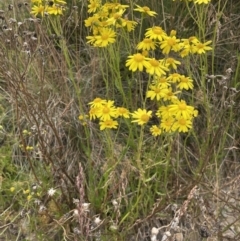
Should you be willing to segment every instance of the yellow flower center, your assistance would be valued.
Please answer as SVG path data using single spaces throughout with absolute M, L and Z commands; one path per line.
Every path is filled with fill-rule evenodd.
M 102 110 L 103 115 L 104 114 L 108 114 L 110 112 L 110 108 L 108 107 L 104 107 Z
M 148 62 L 154 67 L 160 66 L 159 65 L 159 61 L 155 60 L 157 59 L 152 59 Z
M 153 27 L 152 31 L 153 31 L 154 34 L 161 35 L 163 32 L 162 28 L 158 27 Z
M 147 44 L 152 42 L 152 40 L 147 38 L 146 38 L 142 41 Z
M 186 125 L 186 120 L 184 119 L 179 119 L 178 121 L 180 125 Z
M 149 118 L 150 117 L 146 114 L 144 114 L 141 116 L 141 120 L 144 122 L 148 122 Z
M 159 88 L 155 88 L 154 92 L 157 94 L 161 92 L 161 89 Z
M 99 103 L 101 103 L 102 99 L 97 97 L 98 98 L 95 98 L 93 102 L 96 104 Z
M 109 38 L 109 34 L 105 33 L 101 35 L 102 40 L 107 40 Z
M 204 49 L 205 46 L 203 45 L 205 44 L 199 43 L 196 47 L 199 49 Z
M 186 104 L 184 102 L 180 102 L 182 103 L 178 104 L 179 109 L 182 110 L 186 110 Z
M 121 14 L 117 13 L 115 13 L 113 17 L 115 19 L 117 19 L 121 17 Z
M 139 54 L 135 54 L 134 57 L 134 61 L 138 62 L 142 62 L 144 60 L 144 56 L 138 53 Z
M 146 12 L 150 11 L 149 7 L 145 6 L 141 8 Z
M 104 124 L 107 126 L 111 126 L 112 124 L 112 120 L 106 120 Z
M 175 39 L 170 38 L 170 39 L 167 40 L 168 45 L 172 46 L 176 44 L 176 43 Z
M 174 59 L 172 58 L 168 58 L 166 62 L 170 64 L 173 64 L 174 63 Z
M 189 80 L 185 77 L 183 78 L 181 78 L 181 82 L 187 83 L 188 81 Z

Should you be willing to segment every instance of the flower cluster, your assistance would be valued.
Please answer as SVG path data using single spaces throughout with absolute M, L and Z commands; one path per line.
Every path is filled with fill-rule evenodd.
M 145 37 L 137 46 L 139 52 L 129 56 L 126 62 L 126 66 L 131 72 L 140 71 L 146 71 L 150 76 L 151 82 L 146 93 L 146 97 L 157 102 L 158 106 L 160 106 L 156 113 L 159 120 L 159 125 L 154 125 L 149 129 L 153 136 L 157 136 L 164 132 L 188 132 L 192 127 L 193 118 L 197 116 L 198 112 L 192 106 L 188 105 L 184 100 L 179 100 L 178 95 L 184 90 L 190 90 L 194 88 L 193 79 L 177 72 L 178 68 L 181 64 L 180 58 L 183 58 L 191 54 L 203 54 L 212 49 L 209 45 L 212 41 L 201 42 L 197 37 L 193 36 L 186 39 L 178 39 L 176 31 L 172 30 L 169 35 L 159 26 L 155 26 L 146 30 Z M 160 59 L 156 59 L 155 50 L 161 51 L 165 58 Z M 172 54 L 175 57 L 171 57 Z
M 115 42 L 116 40 L 117 32 L 116 34 L 117 29 L 121 28 L 125 29 L 129 32 L 133 30 L 137 24 L 137 22 L 128 19 L 125 14 L 126 10 L 130 5 L 123 5 L 117 2 L 113 3 L 108 2 L 102 5 L 100 0 L 89 0 L 88 13 L 94 14 L 85 20 L 85 26 L 91 28 L 92 35 L 86 37 L 88 41 L 86 42 L 91 44 L 95 47 L 105 47 Z M 145 14 L 154 14 L 155 12 L 149 10 L 149 8 L 145 8 Z M 138 5 L 137 11 L 141 10 Z
M 31 14 L 36 15 L 34 16 L 41 15 L 42 17 L 46 14 L 47 15 L 59 15 L 63 14 L 64 7 L 66 4 L 66 2 L 62 0 L 55 0 L 51 1 L 43 0 L 31 0 L 31 1 L 33 4 Z
M 99 119 L 100 130 L 109 129 L 116 129 L 118 125 L 118 123 L 116 119 L 119 117 L 127 118 L 131 117 L 129 112 L 126 108 L 122 107 L 117 107 L 114 105 L 114 101 L 102 99 L 98 97 L 93 100 L 93 101 L 89 103 L 90 107 L 89 116 L 91 121 L 92 120 Z

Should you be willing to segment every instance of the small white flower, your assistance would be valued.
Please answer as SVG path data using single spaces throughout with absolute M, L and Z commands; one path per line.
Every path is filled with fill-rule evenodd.
M 48 190 L 48 195 L 51 196 L 53 196 L 55 194 L 56 190 L 57 189 L 51 188 Z
M 101 220 L 99 217 L 96 217 L 94 221 L 95 224 L 98 225 L 100 224 Z
M 158 228 L 153 227 L 151 231 L 152 236 L 153 235 L 157 235 L 159 232 Z
M 84 212 L 88 212 L 89 210 L 90 203 L 83 203 L 82 206 Z

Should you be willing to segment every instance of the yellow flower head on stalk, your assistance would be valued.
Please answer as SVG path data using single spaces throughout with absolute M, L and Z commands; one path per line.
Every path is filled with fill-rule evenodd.
M 93 100 L 93 101 L 88 103 L 92 109 L 92 107 L 101 107 L 103 107 L 101 106 L 105 104 L 108 102 L 104 99 L 102 99 L 98 97 Z
M 100 107 L 91 107 L 89 111 L 90 120 L 93 120 L 91 119 L 95 120 L 96 119 L 98 114 L 100 110 Z
M 121 23 L 122 16 L 125 11 L 125 9 L 123 9 L 119 10 L 119 11 L 112 14 L 111 13 L 112 17 L 111 15 L 110 18 L 106 21 L 108 25 L 117 25 L 115 24 L 119 22 Z
M 102 105 L 102 107 L 100 107 L 98 112 L 97 115 L 98 118 L 103 121 L 112 119 L 112 117 L 116 117 L 116 107 L 114 105 L 114 101 L 112 101 L 108 100 L 105 104 Z
M 161 121 L 160 128 L 164 130 L 166 132 L 172 132 L 173 130 L 173 124 L 175 120 L 174 118 L 170 116 L 169 118 L 163 119 Z
M 165 36 L 167 36 L 165 32 L 161 27 L 155 26 L 151 28 L 148 28 L 146 33 L 145 34 L 146 37 L 152 39 L 162 41 Z
M 46 9 L 45 6 L 44 6 L 41 4 L 38 5 L 34 5 L 32 8 L 32 11 L 30 13 L 36 16 L 39 14 L 42 15 L 42 18 Z
M 143 125 L 147 123 L 152 116 L 152 111 L 147 111 L 146 109 L 142 109 L 138 108 L 138 110 L 133 113 L 132 114 L 132 118 L 136 120 L 132 120 L 132 122 L 136 122 L 139 125 Z
M 163 61 L 161 60 L 157 60 L 154 58 L 147 58 L 147 59 L 149 63 L 149 65 L 150 66 L 146 67 L 146 72 L 151 75 L 155 75 L 160 77 L 161 76 L 166 74 L 167 73 L 165 72 L 170 70 L 165 66 Z
M 100 124 L 100 130 L 109 129 L 117 129 L 118 123 L 117 121 L 111 119 L 107 119 L 109 120 L 100 121 L 99 126 Z
M 90 17 L 85 20 L 84 19 L 85 25 L 86 27 L 99 26 L 100 24 L 99 16 L 96 14 L 95 15 Z
M 138 44 L 137 47 L 138 50 L 152 50 L 156 49 L 156 43 L 154 42 L 155 41 L 149 38 L 146 38 Z
M 156 116 L 163 119 L 169 119 L 167 118 L 172 117 L 172 114 L 169 110 L 169 105 L 165 106 L 164 105 L 160 107 L 159 108 L 157 112 L 156 111 Z
M 150 90 L 148 90 L 146 94 L 147 98 L 150 98 L 151 100 L 156 99 L 158 101 L 165 96 L 167 90 L 166 88 L 162 88 L 159 84 L 157 85 L 150 85 Z
M 53 0 L 53 3 L 56 4 L 60 4 L 65 5 L 66 3 L 66 1 L 60 0 Z
M 158 85 L 162 88 L 167 88 L 171 85 L 170 84 L 167 79 L 166 76 L 162 76 L 160 77 L 158 76 L 154 76 L 153 83 L 153 84 Z
M 177 118 L 173 125 L 172 129 L 175 131 L 182 132 L 188 132 L 190 128 L 191 130 L 192 126 L 192 121 L 188 119 L 186 119 L 182 117 L 178 118 Z
M 204 54 L 207 52 L 205 51 L 211 50 L 213 49 L 209 46 L 208 45 L 212 43 L 212 41 L 208 41 L 204 43 L 202 43 L 199 41 L 200 42 L 195 42 L 193 48 L 193 52 L 199 54 Z
M 150 65 L 145 56 L 139 53 L 135 54 L 130 56 L 128 56 L 128 60 L 126 62 L 126 67 L 129 67 L 129 71 L 130 70 L 134 72 L 138 70 L 141 71 L 143 71 L 144 66 L 145 68 L 149 68 L 150 66 Z
M 157 136 L 161 135 L 162 131 L 161 130 L 157 125 L 153 125 L 150 129 L 150 131 L 153 136 Z
M 151 11 L 149 7 L 145 6 L 142 7 L 138 5 L 135 5 L 138 7 L 133 10 L 136 11 L 137 11 L 150 16 L 154 16 L 158 14 L 157 13 L 153 11 Z
M 161 41 L 160 48 L 162 49 L 162 53 L 165 54 L 169 54 L 169 53 L 172 49 L 174 52 L 178 52 L 181 48 L 180 44 L 179 46 L 180 39 L 177 39 L 176 36 L 165 36 L 163 41 Z
M 179 73 L 171 73 L 173 74 L 169 74 L 169 76 L 167 78 L 168 81 L 174 83 L 180 82 L 181 76 Z
M 165 94 L 163 98 L 164 101 L 170 101 L 172 102 L 178 99 L 178 97 L 176 96 L 178 93 L 182 93 L 179 91 L 173 92 L 171 87 L 169 87 L 168 89 L 167 87 Z
M 210 3 L 211 0 L 194 0 L 194 3 L 197 4 L 206 4 Z
M 122 18 L 124 19 L 120 19 L 122 20 L 121 25 L 122 27 L 126 27 L 127 31 L 130 32 L 133 30 L 134 30 L 134 29 L 137 24 L 137 22 L 129 20 L 125 18 Z
M 90 2 L 88 6 L 88 13 L 93 13 L 97 11 L 97 9 L 101 6 L 101 2 L 98 0 L 92 0 L 88 1 Z
M 41 4 L 42 2 L 42 0 L 31 0 L 32 3 L 37 4 Z
M 93 36 L 87 36 L 87 39 L 90 39 L 88 42 L 89 43 L 94 43 L 92 44 L 96 47 L 105 47 L 110 44 L 115 42 L 116 38 L 115 40 L 116 35 L 115 31 L 109 28 L 101 28 L 99 31 L 99 35 L 94 36 L 94 39 L 93 41 L 89 37 L 93 37 Z M 94 40 L 96 42 L 93 42 Z
M 166 58 L 165 61 L 165 65 L 169 68 L 171 68 L 175 70 L 177 69 L 177 65 L 181 65 L 181 62 L 174 59 L 175 58 L 168 57 L 170 58 Z
M 46 8 L 46 12 L 49 14 L 54 15 L 62 15 L 63 13 L 63 7 L 62 7 L 58 5 L 55 4 L 53 5 L 50 7 L 50 6 Z
M 178 100 L 173 104 L 169 105 L 169 110 L 172 114 L 174 116 L 177 118 L 183 117 L 185 119 L 192 119 L 192 118 L 195 114 L 195 110 L 193 106 L 188 106 L 184 100 Z
M 116 118 L 120 117 L 129 118 L 130 118 L 130 115 L 129 110 L 125 109 L 127 108 L 121 107 L 117 107 L 116 112 Z
M 180 76 L 179 85 L 178 83 L 177 88 L 182 89 L 180 90 L 184 89 L 188 90 L 189 89 L 193 89 L 193 80 L 189 77 L 184 76 L 186 75 L 182 75 Z

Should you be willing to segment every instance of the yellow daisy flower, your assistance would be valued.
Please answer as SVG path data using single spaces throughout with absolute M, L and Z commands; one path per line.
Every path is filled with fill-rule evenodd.
M 193 80 L 189 77 L 184 76 L 186 75 L 182 75 L 180 76 L 179 85 L 178 83 L 177 88 L 182 89 L 180 90 L 184 89 L 188 90 L 189 89 L 193 89 Z
M 168 53 L 172 50 L 176 52 L 178 52 L 181 48 L 179 44 L 180 40 L 181 39 L 177 39 L 176 36 L 169 36 L 171 37 L 165 36 L 163 41 L 161 42 L 160 47 L 162 49 L 162 53 L 165 54 L 170 54 Z
M 190 128 L 191 130 L 192 126 L 192 121 L 188 119 L 186 119 L 182 117 L 180 118 L 178 118 L 174 123 L 172 129 L 175 131 L 184 132 L 188 132 Z
M 206 4 L 210 3 L 211 0 L 194 0 L 194 3 L 201 4 L 203 3 Z
M 161 27 L 155 26 L 151 28 L 148 28 L 146 33 L 145 34 L 146 37 L 152 39 L 162 41 L 165 36 L 167 36 L 165 32 Z
M 175 120 L 173 117 L 168 117 L 170 118 L 162 119 L 161 121 L 160 128 L 164 130 L 166 132 L 172 132 L 173 130 L 173 124 Z
M 204 43 L 202 43 L 199 41 L 200 42 L 195 42 L 193 48 L 193 52 L 199 54 L 203 54 L 207 52 L 205 51 L 212 50 L 212 47 L 208 46 L 208 45 L 212 43 L 212 41 L 208 41 Z
M 169 105 L 169 110 L 172 114 L 173 115 L 177 117 L 175 118 L 179 118 L 183 117 L 185 119 L 191 119 L 194 114 L 194 107 L 192 106 L 187 105 L 185 101 L 183 100 L 178 100 L 173 104 Z
M 62 15 L 63 14 L 62 9 L 63 11 L 63 8 L 59 6 L 54 4 L 53 6 L 49 7 L 46 8 L 46 12 L 49 14 L 56 15 Z
M 122 20 L 121 18 L 122 23 L 121 21 L 121 26 L 124 27 L 126 27 L 127 31 L 130 32 L 133 30 L 134 30 L 134 29 L 137 24 L 137 22 L 133 21 L 123 18 Z
M 99 47 L 106 47 L 108 44 L 116 42 L 115 41 L 116 34 L 115 31 L 109 28 L 101 28 L 100 33 L 100 35 L 95 36 L 95 41 L 94 46 Z
M 147 98 L 150 98 L 152 100 L 156 98 L 157 102 L 158 101 L 165 96 L 167 89 L 165 88 L 163 88 L 159 85 L 150 85 L 150 90 L 148 90 L 146 94 Z
M 126 62 L 126 67 L 129 67 L 129 71 L 130 70 L 134 72 L 137 71 L 135 70 L 143 71 L 143 67 L 147 68 L 151 66 L 150 65 L 147 60 L 146 57 L 139 53 L 135 54 L 130 56 L 128 56 L 128 60 Z
M 107 103 L 108 102 L 104 99 L 102 99 L 98 97 L 96 98 L 91 102 L 87 103 L 92 107 L 90 108 L 95 107 L 102 107 L 102 105 Z
M 100 121 L 99 126 L 100 124 L 100 130 L 109 129 L 117 129 L 118 123 L 117 121 L 111 119 L 107 119 L 109 120 Z
M 93 13 L 97 11 L 97 10 L 101 5 L 99 0 L 90 0 L 90 4 L 88 6 L 88 13 Z
M 160 128 L 156 125 L 153 125 L 150 129 L 150 131 L 153 136 L 157 136 L 161 135 L 161 131 L 162 132 Z
M 174 69 L 175 71 L 177 69 L 177 65 L 181 65 L 181 62 L 174 59 L 174 58 L 168 57 L 170 58 L 166 58 L 165 61 L 166 66 L 169 68 L 169 67 Z
M 134 9 L 134 11 L 137 11 L 150 16 L 154 16 L 158 14 L 157 13 L 153 11 L 151 11 L 149 7 L 145 6 L 142 7 L 136 4 L 137 8 Z
M 152 116 L 152 111 L 147 111 L 146 109 L 142 109 L 138 108 L 138 110 L 133 113 L 132 114 L 132 118 L 136 119 L 131 121 L 134 122 L 135 122 L 139 125 L 143 125 L 147 123 Z
M 156 44 L 153 40 L 149 38 L 146 38 L 138 44 L 137 47 L 138 50 L 152 50 L 156 49 Z
M 97 117 L 101 119 L 103 121 L 111 119 L 116 116 L 116 107 L 114 105 L 114 101 L 112 101 L 108 100 L 105 104 L 102 105 L 102 107 L 100 107 L 98 113 L 97 112 Z
M 149 65 L 150 66 L 146 67 L 146 72 L 150 74 L 151 75 L 155 75 L 160 77 L 161 76 L 166 74 L 166 71 L 170 70 L 164 65 L 162 60 L 157 60 L 154 58 L 147 58 L 147 59 L 149 63 Z
M 125 118 L 130 118 L 129 112 L 130 111 L 123 107 L 117 107 L 116 112 L 116 118 L 120 117 L 121 116 Z
M 45 6 L 44 6 L 41 4 L 37 5 L 35 5 L 32 7 L 32 11 L 30 13 L 36 16 L 39 14 L 43 15 L 41 16 L 43 17 L 45 10 Z

